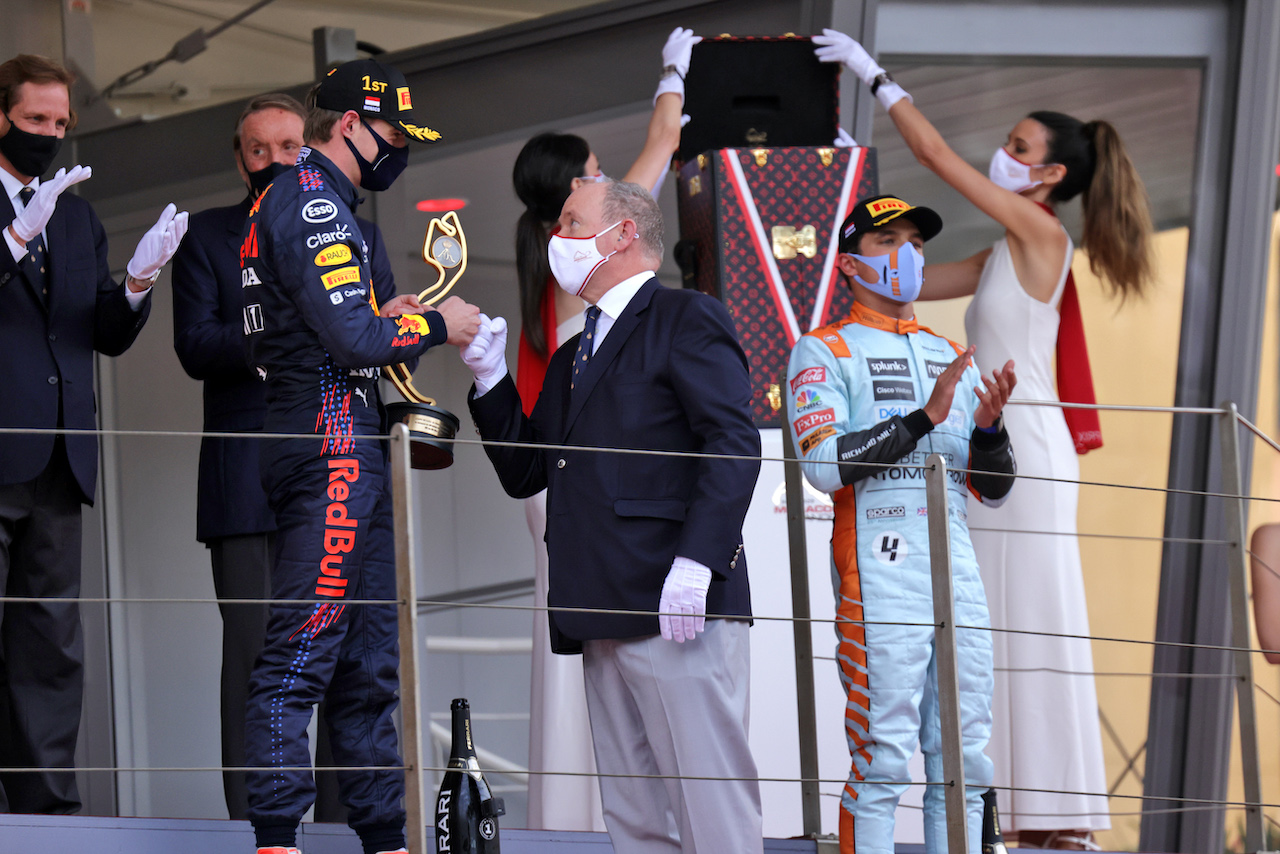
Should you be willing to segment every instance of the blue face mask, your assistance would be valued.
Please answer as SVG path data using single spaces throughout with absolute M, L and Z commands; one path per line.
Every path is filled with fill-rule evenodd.
M 907 243 L 885 255 L 877 256 L 866 256 L 849 253 L 878 274 L 878 279 L 874 284 L 857 275 L 853 276 L 855 281 L 877 294 L 900 303 L 911 303 L 919 297 L 924 279 L 923 273 L 924 257 L 912 244 Z

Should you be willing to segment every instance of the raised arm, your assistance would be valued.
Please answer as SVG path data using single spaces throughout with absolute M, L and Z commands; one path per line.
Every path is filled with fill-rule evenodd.
M 991 252 L 990 246 L 964 260 L 924 266 L 924 280 L 921 293 L 917 300 L 943 300 L 957 298 L 974 294 L 983 268 Z
M 664 69 L 654 100 L 654 110 L 648 127 L 645 146 L 622 180 L 650 189 L 652 195 L 657 196 L 673 155 L 679 146 L 681 128 L 687 119 L 682 116 L 684 97 L 684 78 L 688 71 L 692 49 L 702 39 L 690 30 L 677 27 L 669 36 L 662 53 Z
M 914 105 L 910 95 L 891 79 L 858 42 L 838 31 L 828 29 L 812 40 L 819 46 L 816 52 L 821 61 L 843 63 L 870 87 L 895 124 L 904 140 L 918 161 L 963 195 L 974 205 L 1005 227 L 1012 236 L 1028 244 L 1056 246 L 1065 251 L 1066 237 L 1055 218 L 1047 214 L 1032 200 L 1000 187 L 954 152 L 936 129 Z

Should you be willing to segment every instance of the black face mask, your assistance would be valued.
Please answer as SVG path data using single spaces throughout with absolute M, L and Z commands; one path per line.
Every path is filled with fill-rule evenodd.
M 366 161 L 349 138 L 343 137 L 346 144 L 351 151 L 360 169 L 360 186 L 366 190 L 381 191 L 388 189 L 408 165 L 408 147 L 398 148 L 385 140 L 368 123 L 361 119 L 363 125 L 373 137 L 378 147 L 378 152 L 373 163 Z
M 35 134 L 19 129 L 10 118 L 8 131 L 0 140 L 0 151 L 22 175 L 35 178 L 41 177 L 48 171 L 60 149 L 63 140 L 59 137 Z
M 264 168 L 250 172 L 246 170 L 252 196 L 256 200 L 278 176 L 293 167 L 273 162 Z

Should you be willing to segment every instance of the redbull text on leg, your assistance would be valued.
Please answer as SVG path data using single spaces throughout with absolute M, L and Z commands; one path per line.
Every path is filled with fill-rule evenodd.
M 359 520 L 349 516 L 345 501 L 351 492 L 348 483 L 354 484 L 359 479 L 359 463 L 357 459 L 329 460 L 329 480 L 326 493 L 332 502 L 325 509 L 324 549 L 326 554 L 321 558 L 315 591 L 316 595 L 340 599 L 344 595 L 348 580 L 341 577 L 344 556 L 354 549 Z

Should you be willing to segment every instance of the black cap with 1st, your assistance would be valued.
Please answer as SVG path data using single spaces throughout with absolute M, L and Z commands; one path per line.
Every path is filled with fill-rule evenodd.
M 365 117 L 382 119 L 402 131 L 407 138 L 424 143 L 438 141 L 441 137 L 440 133 L 424 125 L 414 113 L 412 98 L 407 80 L 401 72 L 371 59 L 363 59 L 344 63 L 331 70 L 321 81 L 315 100 L 316 107 L 337 112 L 355 111 Z

